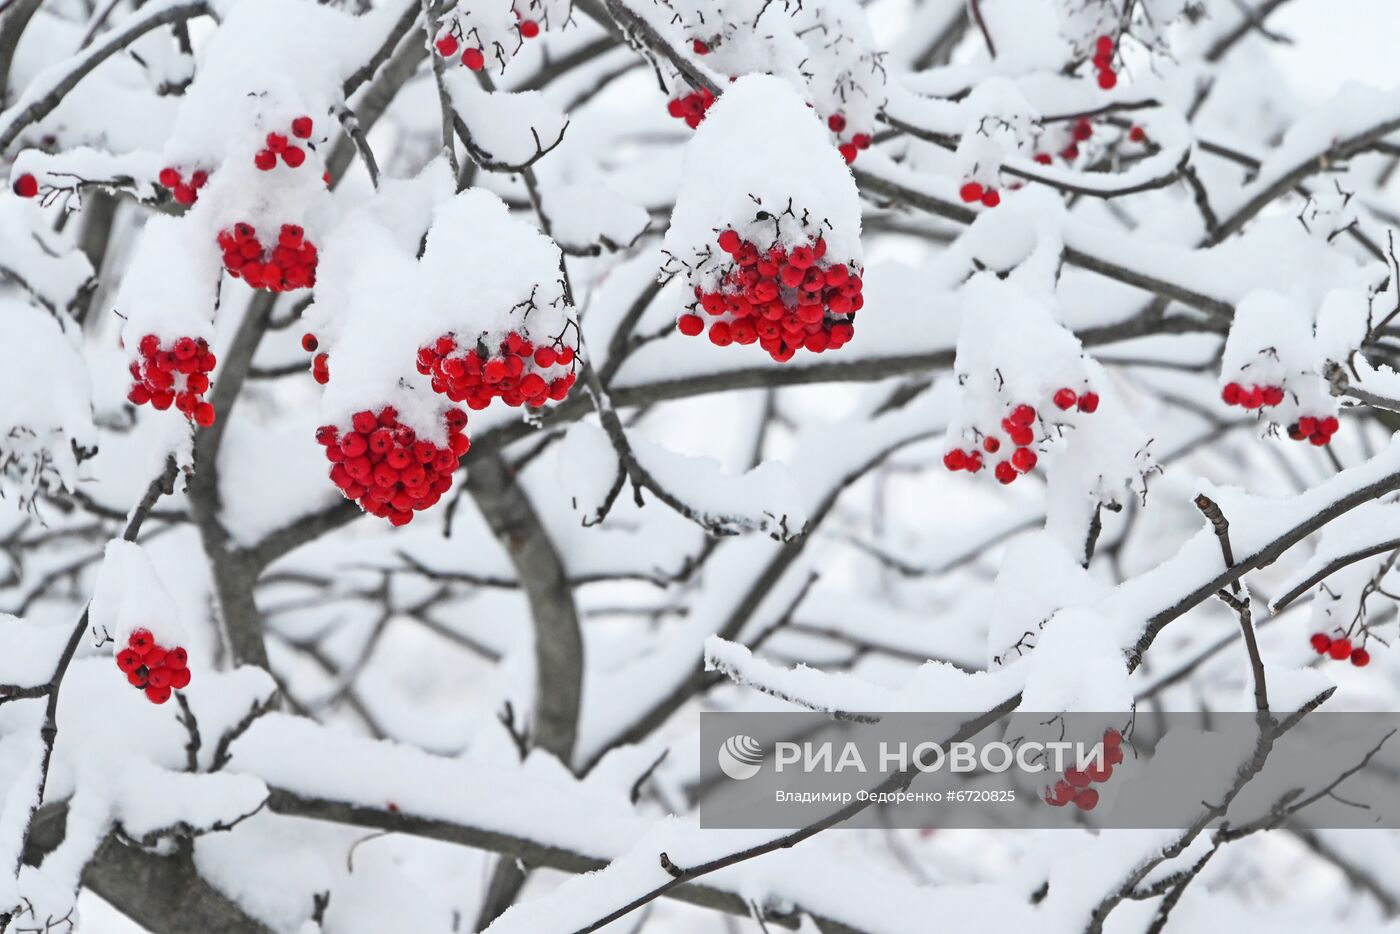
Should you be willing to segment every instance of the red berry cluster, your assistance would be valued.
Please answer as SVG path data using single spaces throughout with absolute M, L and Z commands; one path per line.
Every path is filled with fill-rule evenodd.
M 12 188 L 15 194 L 23 198 L 32 198 L 37 195 L 39 188 L 36 178 L 32 174 L 26 173 L 19 176 L 13 183 Z
M 252 225 L 240 222 L 231 229 L 219 232 L 218 243 L 223 253 L 224 266 L 232 276 L 243 278 L 250 287 L 282 292 L 314 286 L 318 257 L 317 249 L 305 236 L 300 225 L 282 224 L 276 243 L 268 248 L 259 240 Z
M 448 446 L 444 448 L 417 437 L 413 429 L 398 423 L 396 409 L 387 405 L 376 414 L 367 410 L 354 414 L 350 429 L 342 433 L 333 424 L 317 428 L 316 436 L 332 466 L 328 476 L 348 499 L 357 501 L 365 511 L 388 520 L 397 527 L 412 521 L 413 513 L 433 506 L 452 485 L 452 476 L 471 444 L 464 432 L 468 420 L 464 411 L 454 408 L 447 412 Z
M 1231 406 L 1237 405 L 1250 410 L 1265 407 L 1277 406 L 1284 401 L 1285 395 L 1283 387 L 1270 385 L 1266 386 L 1252 385 L 1247 387 L 1232 381 L 1224 387 L 1221 393 L 1222 401 Z
M 695 54 L 702 56 L 709 54 L 713 46 L 702 39 L 694 39 L 692 43 L 692 48 Z
M 827 122 L 829 129 L 836 134 L 839 140 L 844 140 L 838 144 L 838 150 L 848 164 L 854 163 L 860 151 L 867 150 L 872 144 L 873 138 L 869 132 L 858 132 L 851 135 L 848 139 L 844 139 L 843 135 L 847 128 L 848 122 L 845 116 L 838 112 L 828 117 Z
M 164 411 L 174 404 L 178 410 L 202 427 L 208 427 L 216 421 L 214 407 L 203 399 L 210 386 L 209 374 L 216 365 L 216 356 L 210 352 L 207 340 L 181 337 L 164 349 L 157 335 L 149 334 L 140 339 L 138 350 L 143 360 L 132 360 L 129 370 L 135 381 L 128 394 L 129 401 L 136 405 L 151 404 L 155 409 Z
M 475 46 L 471 46 L 463 50 L 460 63 L 473 71 L 481 71 L 485 66 L 485 55 L 482 48 Z M 436 47 L 440 55 L 445 58 L 449 58 L 455 55 L 460 46 L 459 40 L 453 35 L 449 34 L 436 41 Z
M 1019 475 L 1028 473 L 1035 468 L 1039 458 L 1030 446 L 1037 440 L 1035 427 L 1039 415 L 1033 406 L 1023 403 L 1015 406 L 1000 423 L 1013 449 L 1010 456 L 997 462 L 993 472 L 998 481 L 1004 485 L 1012 483 Z M 955 448 L 947 452 L 944 457 L 945 468 L 954 472 L 964 470 L 975 474 L 984 467 L 983 452 L 995 454 L 1002 450 L 1002 440 L 994 431 L 982 435 L 981 451 L 975 447 L 967 449 Z M 1097 410 L 1100 400 L 1097 393 L 1090 391 L 1079 393 L 1065 386 L 1055 392 L 1052 398 L 1053 405 L 1062 411 L 1076 410 L 1091 415 Z
M 166 167 L 161 170 L 158 176 L 159 184 L 171 192 L 172 196 L 176 203 L 187 206 L 194 204 L 198 198 L 198 191 L 207 183 L 209 175 L 205 170 L 195 170 L 186 181 L 180 171 L 173 167 Z
M 1323 446 L 1328 444 L 1340 426 L 1339 420 L 1334 416 L 1317 417 L 1303 416 L 1287 428 L 1288 435 L 1292 440 L 1301 441 L 1307 441 L 1315 446 Z
M 294 169 L 300 167 L 306 160 L 306 151 L 301 147 L 291 142 L 286 134 L 271 132 L 265 137 L 265 148 L 257 152 L 254 157 L 254 164 L 259 170 L 269 171 L 276 167 L 279 157 L 289 167 Z M 308 116 L 300 116 L 291 121 L 291 135 L 298 139 L 305 140 L 312 136 L 314 125 L 313 120 Z
M 959 192 L 961 199 L 967 203 L 981 202 L 985 207 L 992 208 L 998 206 L 1001 199 L 998 191 L 994 188 L 986 187 L 975 181 L 969 181 L 962 185 Z
M 1097 38 L 1095 47 L 1096 53 L 1093 59 L 1093 64 L 1097 72 L 1097 82 L 1100 88 L 1108 91 L 1117 85 L 1117 74 L 1112 66 L 1112 62 L 1116 47 L 1116 41 L 1112 36 L 1102 35 Z
M 1309 638 L 1313 649 L 1320 655 L 1326 655 L 1337 661 L 1344 661 L 1349 659 L 1355 667 L 1364 667 L 1368 665 L 1371 659 L 1370 653 L 1364 647 L 1353 647 L 1350 639 L 1344 636 L 1335 640 L 1323 633 L 1316 633 Z
M 172 691 L 185 688 L 191 680 L 186 649 L 179 647 L 166 648 L 157 644 L 151 632 L 145 629 L 136 629 L 130 634 L 127 647 L 116 654 L 115 661 L 132 686 L 143 690 L 152 703 L 163 704 L 170 698 Z
M 692 129 L 696 129 L 703 120 L 706 113 L 715 101 L 715 95 L 707 89 L 702 88 L 677 98 L 668 101 L 667 108 L 669 115 L 674 118 L 683 120 Z
M 1095 783 L 1105 783 L 1111 778 L 1114 767 L 1124 760 L 1122 748 L 1123 737 L 1118 730 L 1111 728 L 1104 733 L 1102 753 L 1087 769 L 1070 768 L 1065 771 L 1063 778 L 1045 792 L 1044 801 L 1054 807 L 1062 807 L 1072 803 L 1082 811 L 1094 810 L 1099 800 L 1099 791 L 1088 786 Z
M 1128 136 L 1130 141 L 1136 143 L 1144 143 L 1147 138 L 1145 130 L 1141 126 L 1135 125 L 1131 127 Z
M 536 346 L 517 332 L 511 331 L 492 354 L 482 343 L 466 349 L 452 334 L 444 335 L 418 351 L 417 367 L 420 373 L 431 376 L 432 389 L 455 402 L 464 402 L 474 410 L 485 409 L 494 398 L 501 398 L 507 405 L 541 407 L 548 401 L 564 400 L 576 381 L 576 357 L 574 349 L 560 341 L 553 345 Z M 551 376 L 556 367 L 568 367 L 568 372 Z
M 822 263 L 827 244 L 819 237 L 808 244 L 787 250 L 776 245 L 763 252 L 729 228 L 719 234 L 717 244 L 732 260 L 719 291 L 706 292 L 695 286 L 696 304 L 678 319 L 678 328 L 685 336 L 697 336 L 705 330 L 705 321 L 696 311 L 696 305 L 712 316 L 732 316 L 709 323 L 709 340 L 719 346 L 759 343 L 777 362 L 787 362 L 801 347 L 815 353 L 841 347 L 854 336 L 853 316 L 863 305 L 861 271 L 853 271 L 844 263 Z

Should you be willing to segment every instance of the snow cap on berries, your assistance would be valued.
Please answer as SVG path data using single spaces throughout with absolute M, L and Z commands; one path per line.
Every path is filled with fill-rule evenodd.
M 117 652 L 126 647 L 131 633 L 140 629 L 148 630 L 161 646 L 174 646 L 187 644 L 185 631 L 179 620 L 176 603 L 162 583 L 150 558 L 141 546 L 122 540 L 112 540 L 106 547 L 89 610 L 89 625 L 98 637 L 109 636 L 114 640 Z
M 363 411 L 379 412 L 385 405 L 394 407 L 399 422 L 413 429 L 419 436 L 438 445 L 446 444 L 447 432 L 442 418 L 443 402 L 431 392 L 428 379 L 413 370 L 426 315 L 426 291 L 414 255 L 401 250 L 385 229 L 369 222 L 342 225 L 328 241 L 324 251 L 325 274 L 340 276 L 346 303 L 338 312 L 340 332 L 329 351 L 332 376 L 321 399 L 319 424 L 348 426 L 354 414 Z
M 481 338 L 492 348 L 512 330 L 538 344 L 563 334 L 571 345 L 577 344 L 572 307 L 565 300 L 560 269 L 561 254 L 557 245 L 532 224 L 511 215 L 505 203 L 495 194 L 481 189 L 468 189 L 436 208 L 421 262 L 430 315 L 418 337 L 423 345 L 450 331 L 471 342 Z
M 696 285 L 715 287 L 722 264 L 714 260 L 716 232 L 734 228 L 744 239 L 768 244 L 776 239 L 786 249 L 809 244 L 814 234 L 825 239 L 828 262 L 863 262 L 860 242 L 861 216 L 858 192 L 847 165 L 832 144 L 825 124 L 787 81 L 763 74 L 741 77 L 721 95 L 687 145 L 680 188 L 663 246 L 679 269 L 706 264 Z M 753 141 L 742 159 L 734 158 L 735 139 Z
M 188 218 L 157 216 L 147 221 L 141 232 L 115 302 L 115 311 L 123 321 L 121 340 L 128 356 L 135 360 L 142 337 L 153 333 L 165 346 L 182 337 L 203 338 L 212 342 L 214 335 L 212 320 L 216 306 L 220 276 L 220 257 L 214 233 L 205 236 L 201 228 Z

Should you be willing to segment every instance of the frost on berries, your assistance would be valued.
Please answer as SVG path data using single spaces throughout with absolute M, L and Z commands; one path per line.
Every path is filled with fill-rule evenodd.
M 748 77 L 735 82 L 687 146 L 683 182 L 663 245 L 668 257 L 663 273 L 684 273 L 695 299 L 678 317 L 677 327 L 686 337 L 708 332 L 709 341 L 718 346 L 756 343 L 777 361 L 786 362 L 800 350 L 818 353 L 844 345 L 854 334 L 853 316 L 863 306 L 859 207 L 854 184 L 840 157 L 821 141 L 823 126 L 784 81 L 768 77 Z M 730 139 L 762 134 L 771 140 L 759 158 L 738 163 L 723 156 Z

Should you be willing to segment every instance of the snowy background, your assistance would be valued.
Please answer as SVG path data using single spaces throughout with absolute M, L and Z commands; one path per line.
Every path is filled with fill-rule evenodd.
M 1101 712 L 1114 730 L 1161 710 L 1255 712 L 1257 757 L 1310 710 L 1397 710 L 1400 526 L 1400 259 L 1400 94 L 1392 49 L 1400 15 L 1387 0 L 503 0 L 0 0 L 0 148 L 11 188 L 0 202 L 0 931 L 651 932 L 1073 932 L 1400 930 L 1400 839 L 1394 831 L 1297 831 L 1285 819 L 1328 785 L 1275 801 L 1248 795 L 1258 762 L 1213 762 L 1230 825 L 1147 832 L 910 830 L 699 831 L 694 811 L 722 776 L 698 751 L 700 710 L 959 711 L 972 723 L 1014 712 Z M 1096 804 L 1069 775 L 1045 794 L 1068 814 Z

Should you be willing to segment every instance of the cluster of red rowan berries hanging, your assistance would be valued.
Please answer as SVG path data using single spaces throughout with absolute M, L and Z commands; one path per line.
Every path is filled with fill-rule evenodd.
M 155 409 L 163 411 L 173 406 L 201 427 L 208 427 L 216 421 L 214 407 L 203 399 L 210 386 L 209 374 L 215 367 L 216 359 L 204 338 L 181 337 L 165 348 L 155 334 L 148 334 L 139 341 L 138 349 L 141 359 L 131 361 L 129 370 L 134 380 L 127 399 L 135 405 L 151 404 Z
M 1038 412 L 1032 405 L 1022 403 L 1014 406 L 1002 420 L 1001 427 L 1011 448 L 1010 454 L 997 461 L 993 470 L 994 476 L 1003 485 L 1012 483 L 1019 476 L 1034 470 L 1039 458 L 1031 446 L 1049 435 L 1044 429 L 1037 435 Z M 954 472 L 964 470 L 975 474 L 985 466 L 983 454 L 994 455 L 1000 453 L 1006 445 L 995 431 L 981 433 L 980 449 L 976 446 L 967 449 L 955 448 L 947 452 L 944 457 L 945 468 Z M 1085 414 L 1092 414 L 1097 410 L 1100 400 L 1098 394 L 1092 391 L 1078 392 L 1065 386 L 1055 392 L 1051 401 L 1056 408 L 1064 412 L 1076 410 Z
M 985 207 L 992 208 L 998 206 L 1001 199 L 998 191 L 990 187 L 986 187 L 975 181 L 969 181 L 962 185 L 959 192 L 961 199 L 967 203 L 981 202 Z
M 854 132 L 848 138 L 844 135 L 848 127 L 848 122 L 844 114 L 837 112 L 828 117 L 827 124 L 830 131 L 836 135 L 839 141 L 838 150 L 848 164 L 854 163 L 860 152 L 867 149 L 872 145 L 873 137 L 869 132 Z
M 251 224 L 239 222 L 230 230 L 220 231 L 217 241 L 223 253 L 223 264 L 231 276 L 243 278 L 250 287 L 282 292 L 314 286 L 318 256 L 317 249 L 306 237 L 300 225 L 283 224 L 274 244 L 264 245 Z
M 685 336 L 697 336 L 706 330 L 706 322 L 697 311 L 703 310 L 711 319 L 708 328 L 710 341 L 719 346 L 758 343 L 775 361 L 786 362 L 801 348 L 817 353 L 841 347 L 854 336 L 853 316 L 863 305 L 861 269 L 852 270 L 846 263 L 823 263 L 827 243 L 819 237 L 788 250 L 777 244 L 763 250 L 742 238 L 734 229 L 726 229 L 718 235 L 718 246 L 731 258 L 719 289 L 708 292 L 695 285 L 696 304 L 678 319 L 678 328 Z
M 163 704 L 169 699 L 173 690 L 184 689 L 191 681 L 186 649 L 177 646 L 169 648 L 158 645 L 148 629 L 136 629 L 129 636 L 127 647 L 116 653 L 115 660 L 118 668 L 125 673 L 130 684 L 143 691 L 152 703 Z
M 433 390 L 476 410 L 485 409 L 493 399 L 499 398 L 512 407 L 523 405 L 541 407 L 551 400 L 563 401 L 575 383 L 577 360 L 575 349 L 558 339 L 553 344 L 537 346 L 513 330 L 498 345 L 494 352 L 479 342 L 470 346 L 460 344 L 454 334 L 444 335 L 418 351 L 417 366 L 420 373 L 430 376 Z
M 1345 661 L 1349 659 L 1352 664 L 1357 667 L 1364 667 L 1369 664 L 1371 657 L 1369 652 L 1363 647 L 1354 647 L 1350 639 L 1345 635 L 1340 638 L 1334 639 L 1323 633 L 1316 633 L 1309 638 L 1313 649 L 1320 655 L 1325 655 L 1336 661 Z
M 682 120 L 692 129 L 697 128 L 703 120 L 706 113 L 716 99 L 714 94 L 707 89 L 702 88 L 668 101 L 667 106 L 668 113 L 671 117 Z
M 1097 74 L 1097 83 L 1101 89 L 1110 90 L 1116 86 L 1117 80 L 1117 74 L 1113 67 L 1113 58 L 1116 48 L 1116 40 L 1110 35 L 1101 35 L 1096 40 L 1095 49 L 1096 53 L 1092 61 Z
M 1282 403 L 1285 397 L 1284 389 L 1280 386 L 1272 385 L 1263 386 L 1253 385 L 1247 387 L 1237 382 L 1230 382 L 1222 389 L 1221 398 L 1226 405 L 1243 407 L 1250 410 L 1276 406 Z
M 1044 802 L 1054 807 L 1063 807 L 1071 803 L 1083 811 L 1093 810 L 1099 802 L 1099 792 L 1089 785 L 1105 783 L 1112 777 L 1114 767 L 1124 760 L 1122 747 L 1123 737 L 1118 730 L 1111 728 L 1104 733 L 1102 745 L 1102 754 L 1095 757 L 1086 769 L 1070 768 L 1064 772 L 1064 777 L 1045 791 Z
M 1339 419 L 1331 415 L 1322 417 L 1304 416 L 1288 426 L 1287 433 L 1290 439 L 1297 441 L 1306 441 L 1315 446 L 1326 446 L 1340 427 Z
M 269 171 L 276 167 L 279 157 L 289 168 L 296 169 L 306 161 L 306 150 L 292 142 L 285 133 L 268 132 L 265 139 L 265 148 L 258 151 L 254 157 L 254 164 L 259 170 Z M 306 140 L 312 136 L 315 122 L 308 116 L 301 116 L 292 120 L 290 127 L 291 135 L 297 139 Z
M 377 413 L 367 410 L 356 413 L 345 432 L 330 424 L 317 428 L 316 437 L 332 465 L 328 476 L 347 498 L 356 501 L 366 512 L 387 519 L 397 527 L 412 521 L 413 513 L 432 507 L 451 486 L 453 474 L 471 445 L 464 432 L 468 416 L 460 409 L 452 408 L 445 415 L 449 443 L 444 447 L 418 437 L 413 429 L 400 423 L 395 408 L 387 405 Z
M 1244 385 L 1237 382 L 1230 382 L 1222 389 L 1221 396 L 1223 402 L 1228 405 L 1241 407 L 1247 410 L 1256 410 L 1278 406 L 1285 401 L 1285 388 L 1275 385 Z M 1336 416 L 1302 416 L 1287 427 L 1287 435 L 1295 441 L 1306 441 L 1315 446 L 1326 446 L 1341 426 Z
M 178 169 L 170 166 L 161 170 L 158 176 L 159 184 L 170 191 L 173 199 L 176 203 L 186 206 L 194 204 L 198 198 L 198 192 L 207 183 L 209 176 L 208 172 L 201 170 L 192 171 L 187 181 Z

